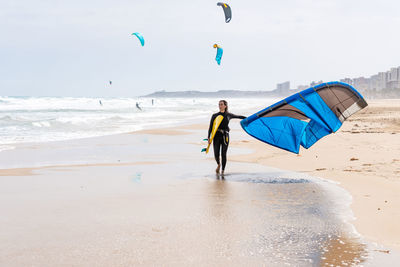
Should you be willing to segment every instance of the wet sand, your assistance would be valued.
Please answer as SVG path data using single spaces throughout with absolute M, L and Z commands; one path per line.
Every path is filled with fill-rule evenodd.
M 342 207 L 339 203 L 334 203 L 326 184 L 322 184 L 307 178 L 289 178 L 290 174 L 246 164 L 235 164 L 231 166 L 231 173 L 223 180 L 207 173 L 208 162 L 193 165 L 187 164 L 188 169 L 183 169 L 179 163 L 157 164 L 116 166 L 53 166 L 34 170 L 35 176 L 3 176 L 0 180 L 1 195 L 0 210 L 4 216 L 0 220 L 0 266 L 142 266 L 157 265 L 178 266 L 231 265 L 282 266 L 282 264 L 298 266 L 318 266 L 322 263 L 356 264 L 363 261 L 367 255 L 364 245 L 354 236 L 338 215 L 339 211 L 330 209 L 332 205 Z M 337 251 L 336 243 L 346 244 L 345 250 Z M 256 172 L 249 174 L 243 172 L 250 169 Z
M 367 238 L 391 245 L 390 239 L 380 239 L 372 232 L 371 237 L 362 227 L 380 230 L 381 225 L 377 218 L 359 218 L 361 206 L 368 210 L 366 199 L 376 201 L 378 195 L 389 197 L 381 186 L 391 187 L 397 176 L 385 179 L 373 175 L 365 176 L 378 184 L 366 185 L 364 176 L 356 177 L 364 173 L 345 171 L 349 167 L 364 166 L 363 153 L 334 158 L 329 157 L 344 150 L 328 153 L 323 148 L 338 148 L 334 145 L 329 145 L 333 138 L 349 139 L 357 151 L 364 148 L 364 143 L 356 143 L 363 138 L 350 139 L 363 133 L 348 133 L 361 117 L 354 117 L 341 131 L 316 145 L 323 152 L 303 151 L 301 156 L 284 153 L 268 146 L 253 141 L 240 130 L 237 123 L 232 122 L 231 144 L 226 179 L 214 175 L 215 163 L 210 155 L 201 154 L 202 140 L 208 127 L 206 123 L 172 129 L 159 129 L 114 136 L 41 144 L 27 144 L 0 153 L 0 237 L 0 266 L 138 266 L 159 265 L 176 266 L 233 265 L 280 266 L 284 264 L 295 266 L 349 265 L 368 264 L 371 255 L 385 266 L 392 266 L 393 249 L 388 254 L 386 247 L 374 247 L 375 251 L 354 233 L 351 225 L 346 222 L 351 218 L 350 197 L 343 189 L 329 182 L 313 178 L 310 174 L 338 181 L 343 178 L 342 186 L 353 194 L 357 230 Z M 359 200 L 354 187 L 364 193 L 362 185 L 374 191 L 367 197 L 363 195 Z M 385 214 L 395 216 L 388 208 L 378 215 Z M 394 197 L 387 204 L 397 208 Z M 292 169 L 303 173 L 287 172 Z M 393 147 L 389 146 L 385 148 L 390 152 Z M 349 161 L 348 157 L 359 157 Z M 279 167 L 283 170 L 268 167 Z

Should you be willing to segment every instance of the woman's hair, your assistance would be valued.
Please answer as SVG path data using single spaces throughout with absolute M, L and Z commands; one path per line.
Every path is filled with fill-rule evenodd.
M 218 102 L 223 102 L 226 107 L 225 112 L 228 112 L 228 102 L 225 100 L 221 100 Z

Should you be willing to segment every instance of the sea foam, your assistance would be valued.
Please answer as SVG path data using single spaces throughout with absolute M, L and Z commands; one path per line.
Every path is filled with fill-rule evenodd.
M 8 144 L 32 142 L 44 142 L 101 136 L 136 131 L 143 129 L 171 126 L 187 123 L 194 124 L 208 121 L 211 114 L 218 111 L 218 99 L 212 98 L 159 98 L 155 99 L 147 98 L 98 98 L 48 97 L 0 97 L 0 144 Z M 229 100 L 230 110 L 237 114 L 246 115 L 250 112 L 256 112 L 258 109 L 273 103 L 272 99 L 235 99 Z M 136 107 L 137 102 L 141 110 Z

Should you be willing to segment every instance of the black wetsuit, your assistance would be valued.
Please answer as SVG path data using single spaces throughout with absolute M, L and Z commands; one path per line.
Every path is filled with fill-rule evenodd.
M 226 157 L 227 152 L 229 143 L 229 126 L 228 126 L 230 119 L 234 118 L 243 119 L 247 117 L 243 116 L 235 115 L 228 112 L 223 113 L 219 112 L 214 114 L 213 114 L 211 118 L 210 123 L 208 134 L 208 140 L 210 137 L 214 120 L 218 115 L 222 115 L 224 118 L 221 123 L 216 134 L 215 135 L 213 141 L 213 146 L 215 159 L 218 165 L 220 162 L 220 151 L 222 146 L 221 156 L 222 158 L 222 170 L 224 170 L 226 165 L 227 158 Z

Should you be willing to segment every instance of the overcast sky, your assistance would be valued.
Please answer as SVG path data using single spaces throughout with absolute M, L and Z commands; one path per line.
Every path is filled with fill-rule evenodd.
M 184 90 L 196 90 L 209 91 L 229 89 L 242 90 L 270 90 L 275 88 L 277 83 L 289 80 L 293 87 L 316 80 L 332 81 L 347 77 L 368 76 L 400 65 L 400 0 L 254 0 L 250 1 L 234 0 L 227 2 L 232 8 L 232 22 L 225 24 L 222 8 L 216 5 L 217 1 L 207 0 L 62 0 L 0 0 L 0 95 L 47 96 L 136 96 L 150 93 L 157 90 L 179 91 Z M 216 65 L 214 42 L 225 48 L 221 66 Z M 147 43 L 142 48 L 131 32 L 141 32 Z M 108 85 L 109 80 L 113 80 L 113 86 Z

